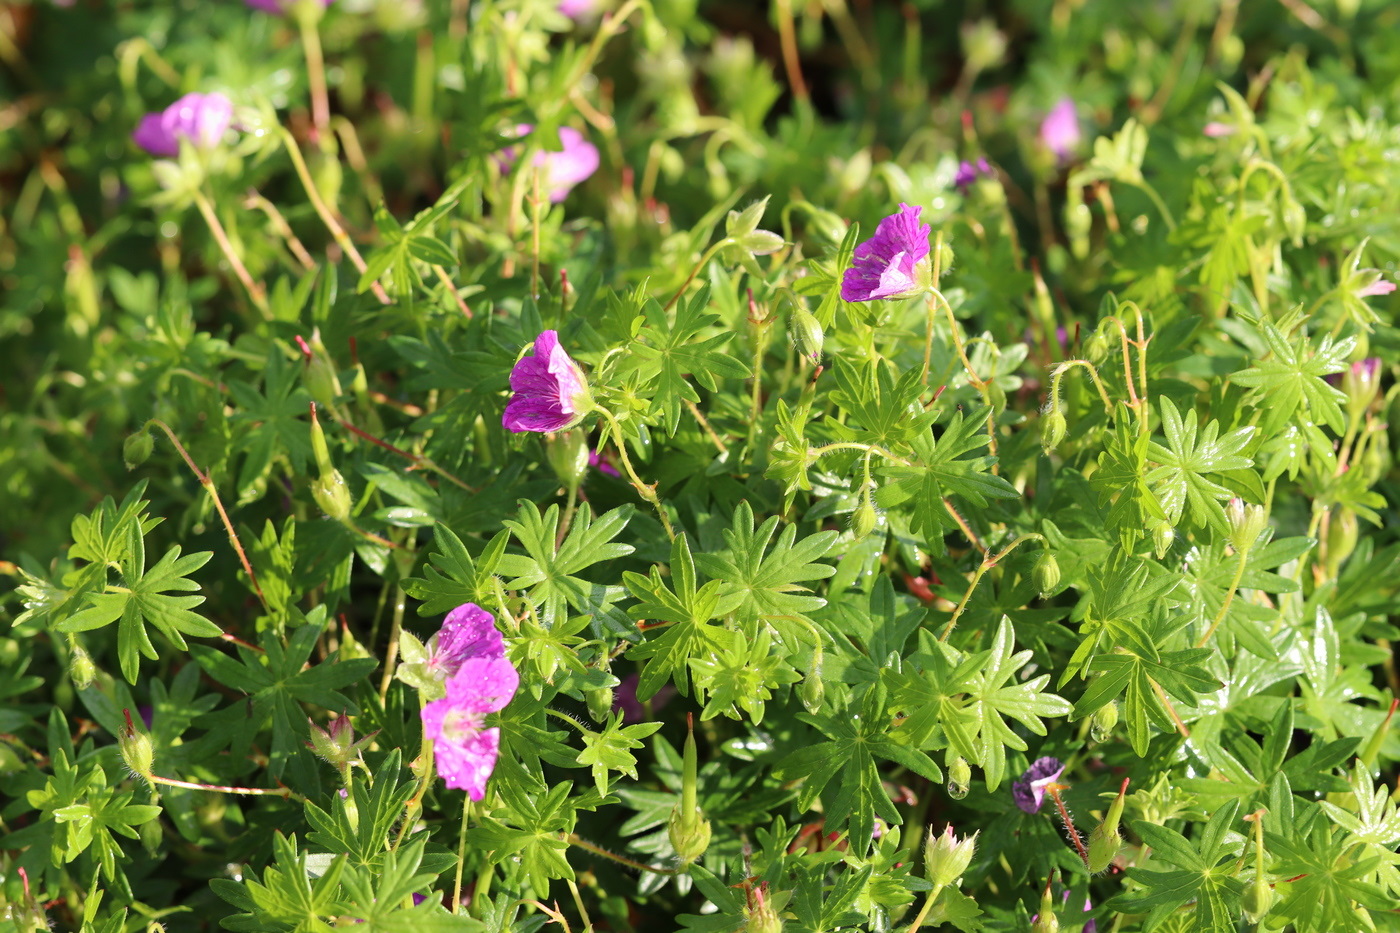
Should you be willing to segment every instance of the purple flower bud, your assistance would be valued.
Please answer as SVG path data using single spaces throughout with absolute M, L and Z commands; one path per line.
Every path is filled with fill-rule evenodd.
M 954 184 L 964 195 L 979 177 L 994 177 L 995 173 L 985 157 L 979 157 L 975 164 L 965 160 L 960 162 L 954 178 Z
M 503 414 L 503 425 L 513 433 L 532 432 L 548 433 L 566 429 L 577 423 L 594 407 L 587 383 L 580 369 L 559 344 L 557 332 L 548 330 L 541 333 L 534 343 L 533 355 L 525 356 L 516 362 L 510 375 L 511 388 L 514 393 Z
M 542 150 L 535 154 L 532 164 L 543 169 L 542 184 L 552 202 L 557 203 L 563 200 L 574 186 L 590 177 L 599 167 L 600 161 L 598 149 L 587 141 L 579 131 L 570 127 L 560 127 L 559 140 L 562 148 L 558 151 Z M 509 169 L 517 158 L 513 147 L 500 151 L 500 163 L 503 171 Z M 533 125 L 521 124 L 516 127 L 516 135 L 522 137 L 533 131 Z
M 852 266 L 845 271 L 841 291 L 842 301 L 853 302 L 912 297 L 927 287 L 932 274 L 929 265 L 930 245 L 928 239 L 931 225 L 918 223 L 922 208 L 901 203 L 899 211 L 881 220 L 873 237 L 855 247 Z
M 225 95 L 216 92 L 208 94 L 193 93 L 185 95 L 160 113 L 149 113 L 144 116 L 132 136 L 134 143 L 153 155 L 164 157 L 173 157 L 179 154 L 180 139 L 184 138 L 197 148 L 206 149 L 213 148 L 220 143 L 232 120 L 233 104 Z
M 1066 96 L 1055 106 L 1044 119 L 1040 127 L 1039 135 L 1042 143 L 1061 160 L 1068 158 L 1080 144 L 1081 133 L 1074 101 Z
M 1013 798 L 1018 807 L 1027 813 L 1037 813 L 1043 804 L 1047 786 L 1058 781 L 1065 767 L 1063 763 L 1055 758 L 1046 756 L 1036 760 L 1012 787 Z

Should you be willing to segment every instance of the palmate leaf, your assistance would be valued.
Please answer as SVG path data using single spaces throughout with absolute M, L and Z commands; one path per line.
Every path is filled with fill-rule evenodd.
M 173 546 L 153 568 L 145 569 L 145 548 L 140 522 L 132 521 L 126 525 L 128 536 L 126 553 L 120 564 L 125 587 L 109 587 L 113 592 L 87 594 L 88 606 L 55 626 L 60 632 L 78 632 L 96 629 L 118 621 L 118 655 L 123 675 L 129 683 L 135 683 L 142 654 L 153 661 L 159 657 L 146 629 L 146 623 L 153 625 L 181 651 L 187 647 L 182 634 L 204 637 L 218 637 L 223 629 L 191 610 L 205 601 L 202 595 L 173 596 L 166 593 L 199 590 L 199 584 L 186 576 L 204 565 L 212 556 L 212 552 L 199 552 L 181 557 L 179 545 Z
M 838 358 L 833 368 L 837 387 L 828 398 L 849 415 L 845 422 L 829 421 L 822 424 L 837 440 L 882 446 L 886 448 L 903 449 L 931 426 L 939 416 L 938 411 L 924 411 L 919 401 L 926 390 L 918 371 L 908 371 L 896 380 L 896 370 L 889 361 L 854 364 Z
M 1245 883 L 1236 877 L 1236 852 L 1227 834 L 1239 809 L 1238 801 L 1231 800 L 1214 813 L 1194 844 L 1174 830 L 1145 821 L 1132 821 L 1133 828 L 1146 844 L 1152 846 L 1154 860 L 1174 866 L 1174 870 L 1130 869 L 1128 878 L 1143 886 L 1140 891 L 1115 897 L 1107 906 L 1125 913 L 1149 913 L 1143 929 L 1149 933 L 1175 911 L 1193 902 L 1194 930 L 1200 933 L 1235 933 L 1238 900 Z
M 492 596 L 496 570 L 504 553 L 509 534 L 504 530 L 493 537 L 477 559 L 473 558 L 459 537 L 447 526 L 440 524 L 434 528 L 435 551 L 430 555 L 422 578 L 406 578 L 403 582 L 405 592 L 422 602 L 418 609 L 419 615 L 430 616 L 445 613 L 465 603 L 472 602 L 484 605 Z
M 989 440 L 984 431 L 986 409 L 980 409 L 965 417 L 961 410 L 954 412 L 942 435 L 936 439 L 930 430 L 919 431 L 910 441 L 913 464 L 885 464 L 880 472 L 891 480 L 876 495 L 876 502 L 884 508 L 894 508 L 913 501 L 912 530 L 922 535 L 933 554 L 944 553 L 943 533 L 956 524 L 944 500 L 954 494 L 975 505 L 985 507 L 991 498 L 1016 498 L 1020 495 L 1007 480 L 990 472 L 994 457 L 969 455 L 986 446 Z
M 466 916 L 455 916 L 445 911 L 438 896 L 430 894 L 417 904 L 410 906 L 412 895 L 428 892 L 430 885 L 438 879 L 439 871 L 428 869 L 423 863 L 428 834 L 421 834 L 395 851 L 385 851 L 381 864 L 374 869 L 349 867 L 341 875 L 343 915 L 356 920 L 356 931 L 392 933 L 477 933 L 488 928 L 482 921 Z
M 1239 453 L 1249 442 L 1254 432 L 1253 427 L 1244 427 L 1220 436 L 1218 422 L 1211 421 L 1199 430 L 1196 411 L 1188 411 L 1184 420 L 1169 398 L 1161 396 L 1159 406 L 1167 447 L 1152 442 L 1148 448 L 1149 459 L 1161 464 L 1145 476 L 1173 525 L 1182 518 L 1187 505 L 1193 518 L 1223 534 L 1228 533 L 1228 523 L 1220 502 L 1234 494 L 1230 489 L 1206 479 L 1205 475 L 1247 469 L 1253 461 Z
M 629 505 L 620 506 L 594 519 L 587 502 L 580 507 L 565 538 L 556 545 L 560 507 L 552 504 L 542 516 L 534 502 L 520 500 L 516 519 L 503 522 L 525 549 L 527 556 L 504 554 L 499 559 L 499 573 L 511 578 L 505 585 L 512 590 L 528 590 L 528 598 L 540 611 L 545 625 L 551 625 L 565 618 L 565 606 L 599 619 L 616 634 L 631 635 L 632 628 L 625 613 L 614 604 L 623 591 L 621 586 L 609 586 L 584 580 L 578 573 L 597 563 L 631 554 L 636 548 L 612 541 L 625 528 L 635 510 Z
M 796 540 L 796 527 L 790 524 L 781 532 L 770 553 L 768 547 L 780 520 L 774 515 L 755 529 L 753 511 L 746 500 L 736 508 L 731 528 L 722 531 L 727 549 L 719 554 L 701 554 L 694 559 L 700 570 L 723 584 L 717 615 L 732 614 L 739 622 L 756 623 L 769 616 L 803 616 L 825 605 L 826 601 L 809 593 L 804 583 L 829 577 L 835 572 L 835 567 L 816 562 L 830 550 L 837 537 L 835 531 L 824 531 Z
M 649 382 L 654 380 L 653 410 L 659 410 L 668 435 L 674 435 L 678 425 L 683 401 L 698 402 L 701 398 L 688 380 L 687 375 L 712 392 L 718 388 L 720 378 L 743 379 L 749 375 L 749 369 L 726 345 L 733 337 L 733 331 L 720 331 L 708 337 L 701 336 L 704 331 L 718 328 L 720 317 L 705 310 L 709 302 L 709 287 L 705 286 L 689 299 L 678 304 L 673 322 L 658 302 L 649 300 L 644 309 L 646 324 L 630 347 L 630 356 L 624 365 Z
M 1272 869 L 1280 881 L 1274 886 L 1278 899 L 1273 912 L 1275 916 L 1291 920 L 1299 930 L 1322 931 L 1364 929 L 1375 926 L 1360 920 L 1354 907 L 1387 912 L 1395 910 L 1394 898 L 1367 880 L 1381 866 L 1380 856 L 1368 855 L 1369 847 L 1344 846 L 1342 836 L 1347 832 L 1329 824 L 1322 809 L 1304 808 L 1297 818 L 1285 824 L 1281 821 L 1266 822 L 1265 840 L 1269 851 L 1277 860 Z M 1270 830 L 1271 824 L 1283 827 L 1286 831 Z
M 230 419 L 243 426 L 236 442 L 236 450 L 246 456 L 238 474 L 237 486 L 241 496 L 248 493 L 270 468 L 275 456 L 288 457 L 295 475 L 303 475 L 311 453 L 310 431 L 306 419 L 309 412 L 310 395 L 301 383 L 301 373 L 275 348 L 266 354 L 266 362 L 261 371 L 262 392 L 247 382 L 233 380 L 228 383 L 229 392 L 239 410 Z
M 1115 427 L 1098 459 L 1099 466 L 1088 482 L 1097 493 L 1100 506 L 1111 504 L 1105 522 L 1107 527 L 1118 532 L 1127 549 L 1141 535 L 1149 524 L 1166 520 L 1167 513 L 1147 482 L 1149 438 L 1134 431 L 1128 409 L 1120 403 L 1114 417 Z
M 852 851 L 862 855 L 869 849 L 876 816 L 895 826 L 903 821 L 885 789 L 877 758 L 902 766 L 935 783 L 942 780 L 942 772 L 926 754 L 899 742 L 905 736 L 900 728 L 890 728 L 884 687 L 877 682 L 864 691 L 858 711 L 842 710 L 820 716 L 798 715 L 828 736 L 828 741 L 815 743 L 782 759 L 773 771 L 780 781 L 802 780 L 798 793 L 798 805 L 809 809 L 820 796 L 829 829 L 843 823 L 847 824 Z M 822 793 L 837 777 L 831 794 Z
M 1281 329 L 1267 319 L 1257 323 L 1271 353 L 1268 358 L 1257 361 L 1254 367 L 1231 375 L 1231 382 L 1256 389 L 1252 396 L 1260 402 L 1264 417 L 1261 427 L 1265 437 L 1271 437 L 1293 419 L 1302 427 L 1309 419 L 1323 422 L 1340 435 L 1345 428 L 1345 421 L 1340 405 L 1345 399 L 1343 392 L 1325 382 L 1325 376 L 1343 371 L 1355 346 L 1355 337 L 1350 337 L 1334 343 L 1332 336 L 1324 336 L 1315 350 L 1303 332 L 1291 344 Z M 1299 408 L 1306 406 L 1307 418 L 1298 416 Z

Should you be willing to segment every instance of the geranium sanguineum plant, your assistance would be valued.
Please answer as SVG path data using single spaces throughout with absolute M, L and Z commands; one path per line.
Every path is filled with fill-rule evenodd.
M 471 799 L 478 801 L 484 798 L 486 785 L 495 767 L 499 749 L 499 727 L 485 727 L 485 717 L 504 708 L 510 702 L 519 686 L 519 676 L 513 665 L 503 657 L 475 657 L 467 659 L 447 681 L 445 697 L 427 704 L 421 714 L 425 741 L 433 741 L 436 769 L 449 788 L 466 790 Z
M 446 679 L 456 674 L 463 664 L 474 658 L 499 658 L 504 656 L 504 644 L 493 615 L 472 602 L 460 606 L 448 613 L 440 630 L 429 641 L 427 646 L 429 654 L 428 668 L 435 676 Z
M 577 130 L 568 126 L 558 129 L 559 150 L 543 149 L 535 153 L 531 164 L 541 170 L 541 186 L 551 202 L 560 203 L 575 186 L 593 175 L 598 169 L 600 162 L 598 149 Z M 514 163 L 517 157 L 513 147 L 502 150 L 500 157 L 503 170 L 508 170 Z M 534 130 L 531 124 L 520 124 L 515 129 L 515 134 L 521 138 Z
M 221 142 L 232 121 L 233 102 L 221 92 L 186 94 L 159 113 L 149 113 L 144 116 L 131 136 L 135 143 L 150 154 L 162 157 L 178 156 L 181 139 L 200 149 L 212 149 Z
M 1075 103 L 1072 98 L 1066 97 L 1059 101 L 1046 116 L 1041 124 L 1039 134 L 1040 141 L 1060 160 L 1065 160 L 1071 156 L 1080 144 L 1082 137 Z

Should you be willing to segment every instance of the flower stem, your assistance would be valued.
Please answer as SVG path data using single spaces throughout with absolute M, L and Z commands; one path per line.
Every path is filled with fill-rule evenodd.
M 670 540 L 675 540 L 675 532 L 656 492 L 655 487 L 643 483 L 635 472 L 626 448 L 625 441 L 619 424 L 613 415 L 604 408 L 595 409 L 608 423 L 612 439 L 619 453 L 620 461 L 625 472 L 639 496 L 653 505 Z
M 716 243 L 702 255 L 700 260 L 691 271 L 682 285 L 662 309 L 668 311 L 686 291 L 691 283 L 708 262 L 723 248 L 732 242 L 729 237 L 725 237 Z
M 312 103 L 312 119 L 318 142 L 327 134 L 329 127 L 329 115 L 328 96 L 323 53 L 315 20 L 319 17 L 319 13 L 312 15 L 305 15 L 298 13 L 296 17 L 307 64 L 307 74 Z
M 381 705 L 385 702 L 388 690 L 393 678 L 406 600 L 404 591 L 401 586 L 396 586 L 390 633 L 386 653 L 384 671 L 379 689 L 379 698 Z
M 1063 824 L 1072 842 L 1081 858 L 1087 867 L 1089 860 L 1088 851 L 1060 794 L 1060 790 L 1063 785 L 1052 783 L 1046 788 L 1055 803 Z
M 308 802 L 307 798 L 285 787 L 275 789 L 206 784 L 162 777 L 153 774 L 148 776 L 151 781 L 159 784 L 186 789 L 245 795 L 276 796 L 304 803 Z
M 246 267 L 234 249 L 230 240 L 212 205 L 201 190 L 196 189 L 193 193 L 195 203 L 210 229 L 219 247 L 229 262 L 236 276 L 243 285 L 250 298 L 265 320 L 272 320 L 272 315 L 265 294 L 260 284 L 254 282 Z
M 1095 367 L 1089 361 L 1081 359 L 1075 359 L 1066 361 L 1058 365 L 1052 374 L 1052 383 L 1051 392 L 1052 398 L 1057 398 L 1061 379 L 1064 373 L 1075 367 L 1081 367 L 1087 370 L 1097 390 L 1105 409 L 1105 415 L 1112 420 L 1114 406 Z
M 472 802 L 469 795 L 464 795 L 464 802 L 462 812 L 462 821 L 460 829 L 454 882 L 453 915 L 457 915 L 460 911 L 462 896 L 462 881 L 467 834 L 468 818 L 470 813 Z
M 907 929 L 907 933 L 915 933 L 924 923 L 931 909 L 941 893 L 943 886 L 935 884 L 928 894 L 921 908 Z
M 1044 546 L 1048 546 L 1046 539 L 1038 533 L 1031 532 L 1019 536 L 996 555 L 985 557 L 976 570 L 969 586 L 953 613 L 939 638 L 941 642 L 946 642 L 982 577 L 1001 560 L 1022 543 L 1032 540 L 1037 540 Z
M 570 833 L 565 836 L 565 841 L 594 854 L 614 861 L 640 871 L 669 876 L 678 874 L 677 870 L 648 865 L 611 852 L 586 840 L 574 833 Z
M 1231 606 L 1242 578 L 1246 569 L 1250 548 L 1239 551 L 1235 572 L 1227 590 L 1221 606 L 1212 622 L 1198 643 L 1196 648 L 1204 648 L 1223 621 Z

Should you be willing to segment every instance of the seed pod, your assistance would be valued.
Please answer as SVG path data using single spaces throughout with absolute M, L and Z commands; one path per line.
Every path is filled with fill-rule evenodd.
M 132 773 L 150 782 L 153 772 L 153 748 L 149 735 L 135 728 L 128 709 L 123 709 L 126 725 L 118 732 L 119 747 L 123 760 Z
M 1103 362 L 1107 357 L 1111 348 L 1109 341 L 1100 329 L 1096 329 L 1085 342 L 1083 349 L 1085 359 L 1096 366 Z
M 819 360 L 821 356 L 824 342 L 824 332 L 816 317 L 799 301 L 794 300 L 791 304 L 789 327 L 792 338 L 800 354 L 814 361 Z
M 1099 708 L 1093 715 L 1090 731 L 1091 739 L 1096 743 L 1103 743 L 1109 739 L 1120 718 L 1120 712 L 1116 702 L 1110 702 Z
M 925 872 L 930 882 L 937 887 L 951 885 L 964 874 L 975 852 L 977 831 L 969 837 L 957 838 L 950 823 L 940 837 L 929 831 L 924 848 Z
M 98 672 L 96 666 L 88 652 L 80 645 L 75 643 L 72 647 L 72 656 L 69 667 L 69 675 L 75 688 L 80 691 L 90 687 L 96 678 Z

